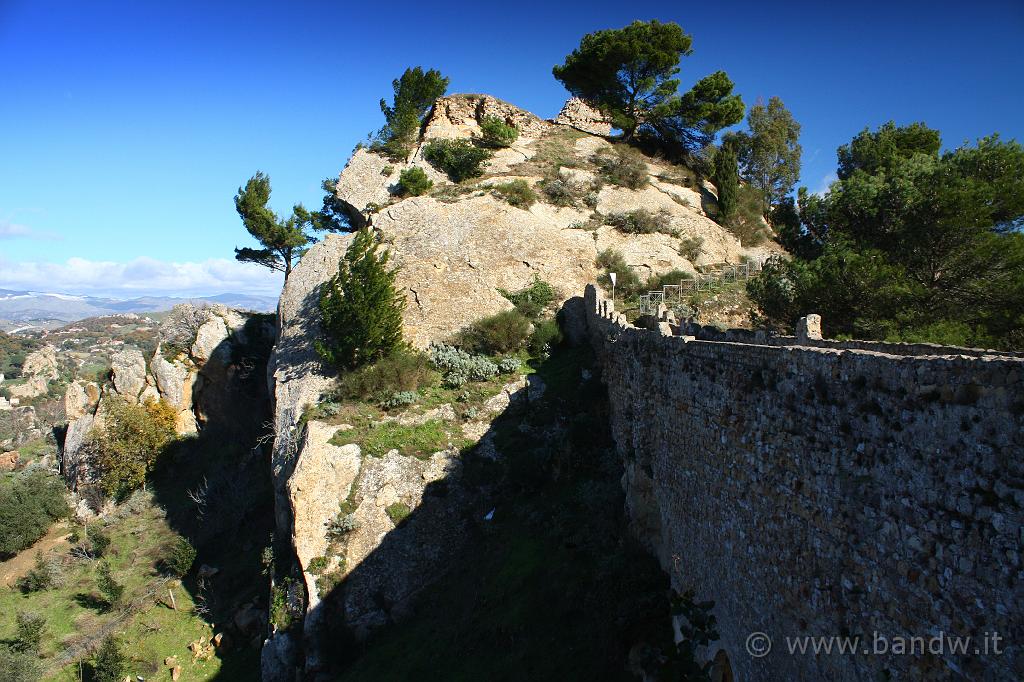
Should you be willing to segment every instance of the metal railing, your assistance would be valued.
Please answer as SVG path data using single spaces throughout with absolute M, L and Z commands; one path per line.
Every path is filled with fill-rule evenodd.
M 747 281 L 757 276 L 763 270 L 765 265 L 779 256 L 773 255 L 761 260 L 753 260 L 738 264 L 719 264 L 704 266 L 705 271 L 695 273 L 692 277 L 680 280 L 679 284 L 664 284 L 660 291 L 652 291 L 639 296 L 639 314 L 657 314 L 659 307 L 663 305 L 667 307 L 683 311 L 684 317 L 689 309 L 684 300 L 684 296 L 703 291 L 712 291 L 730 283 Z

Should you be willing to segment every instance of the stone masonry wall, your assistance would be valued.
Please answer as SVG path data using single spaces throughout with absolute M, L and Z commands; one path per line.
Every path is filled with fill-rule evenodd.
M 627 506 L 636 531 L 658 556 L 678 589 L 695 588 L 699 599 L 715 599 L 721 641 L 737 680 L 1024 679 L 1024 576 L 1020 559 L 1024 496 L 1024 358 L 960 353 L 957 349 L 930 346 L 897 354 L 850 348 L 701 340 L 677 335 L 665 322 L 653 331 L 633 327 L 589 286 L 585 298 L 587 332 L 600 358 L 612 406 L 613 433 L 626 465 Z M 974 637 L 966 654 L 910 655 L 864 655 L 874 646 L 875 636 L 931 638 L 939 634 Z M 789 654 L 786 636 L 862 636 L 857 654 Z M 744 646 L 753 632 L 767 633 L 774 645 L 764 657 L 750 656 Z M 984 654 L 985 634 L 998 632 L 1000 654 Z

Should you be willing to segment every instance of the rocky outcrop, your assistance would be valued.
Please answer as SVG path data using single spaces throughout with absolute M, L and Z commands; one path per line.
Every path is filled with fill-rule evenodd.
M 554 120 L 556 124 L 568 126 L 587 133 L 604 136 L 610 135 L 612 127 L 610 118 L 581 99 L 574 97 L 566 101 L 558 115 Z
M 68 421 L 63 440 L 58 449 L 59 468 L 68 484 L 73 489 L 96 478 L 83 447 L 90 431 L 102 421 L 105 400 L 115 396 L 134 402 L 162 400 L 175 409 L 175 430 L 180 435 L 195 434 L 200 427 L 204 417 L 202 406 L 210 402 L 202 399 L 200 389 L 204 375 L 221 375 L 231 360 L 233 349 L 246 341 L 244 334 L 250 316 L 221 306 L 198 308 L 187 306 L 173 313 L 164 324 L 161 343 L 148 363 L 142 353 L 134 347 L 115 352 L 111 357 L 112 383 L 102 388 L 91 382 L 74 381 L 69 384 L 64 394 L 64 408 Z M 274 331 L 257 326 L 254 332 L 270 336 Z M 206 385 L 216 385 L 219 381 L 211 381 Z
M 27 380 L 21 384 L 12 385 L 8 388 L 11 397 L 21 400 L 34 398 L 46 394 L 49 388 L 49 382 L 57 379 L 59 375 L 59 367 L 55 347 L 46 345 L 26 356 L 22 370 L 22 377 Z
M 424 129 L 423 136 L 424 141 L 436 138 L 474 137 L 480 135 L 480 124 L 485 118 L 495 117 L 510 125 L 514 125 L 523 137 L 534 138 L 547 130 L 550 124 L 531 113 L 502 100 L 488 95 L 468 94 L 458 94 L 441 98 L 437 101 Z

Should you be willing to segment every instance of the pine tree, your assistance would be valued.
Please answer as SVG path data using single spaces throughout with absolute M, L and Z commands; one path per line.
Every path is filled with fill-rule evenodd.
M 93 666 L 93 679 L 97 682 L 121 682 L 126 674 L 127 660 L 116 637 L 110 635 L 105 639 L 97 652 Z
M 367 228 L 358 232 L 339 263 L 339 273 L 322 286 L 319 305 L 322 316 L 323 338 L 315 343 L 317 351 L 325 361 L 341 369 L 350 370 L 384 357 L 398 349 L 402 343 L 402 314 L 405 304 L 404 296 L 395 290 L 395 279 L 398 269 L 388 267 L 390 255 L 388 251 L 377 254 L 378 245 L 373 233 Z
M 284 273 L 286 278 L 290 273 L 294 263 L 305 252 L 305 246 L 312 240 L 305 230 L 313 225 L 321 214 L 311 213 L 300 204 L 294 205 L 292 216 L 283 220 L 267 207 L 272 190 L 269 177 L 258 171 L 246 184 L 244 188 L 240 187 L 234 199 L 236 210 L 247 230 L 264 248 L 235 248 L 236 259 L 243 262 L 252 262 Z

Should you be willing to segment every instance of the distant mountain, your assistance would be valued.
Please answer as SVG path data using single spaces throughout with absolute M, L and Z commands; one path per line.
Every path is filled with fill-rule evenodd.
M 158 312 L 168 310 L 178 303 L 190 302 L 197 305 L 219 303 L 230 307 L 265 312 L 276 310 L 277 298 L 249 294 L 225 293 L 214 296 L 187 298 L 153 296 L 123 299 L 0 289 L 0 320 L 21 323 L 55 321 L 70 322 L 85 318 L 120 313 Z

